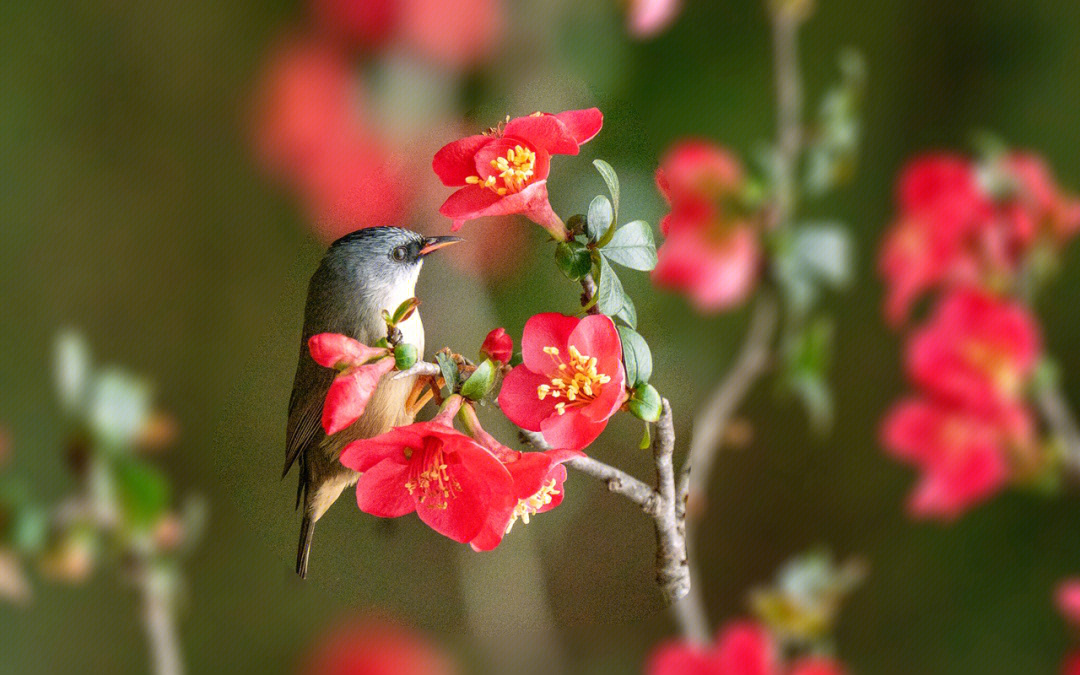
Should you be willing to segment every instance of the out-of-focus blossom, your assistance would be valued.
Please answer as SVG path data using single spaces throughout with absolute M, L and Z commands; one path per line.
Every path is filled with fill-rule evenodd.
M 555 313 L 533 315 L 525 324 L 522 341 L 523 363 L 507 374 L 498 398 L 499 405 L 508 418 L 523 429 L 541 432 L 546 442 L 554 448 L 580 450 L 589 445 L 605 428 L 608 420 L 627 399 L 620 338 L 611 319 L 603 315 L 589 315 L 582 319 Z
M 412 48 L 436 62 L 457 69 L 463 69 L 476 66 L 491 55 L 498 43 L 504 27 L 503 4 L 500 0 L 400 0 L 402 16 L 401 29 L 404 38 Z
M 313 360 L 325 367 L 341 370 L 328 389 L 322 411 L 322 426 L 327 434 L 334 434 L 353 424 L 363 413 L 381 378 L 395 368 L 395 360 L 388 355 L 388 349 L 372 348 L 344 335 L 329 333 L 313 335 L 307 343 Z
M 32 593 L 30 584 L 23 567 L 23 563 L 14 551 L 0 547 L 0 598 L 19 603 L 26 603 L 30 598 Z
M 472 136 L 448 144 L 436 153 L 431 166 L 445 186 L 461 187 L 443 203 L 439 212 L 453 220 L 452 230 L 457 230 L 467 221 L 486 216 L 522 214 L 545 228 L 558 240 L 565 240 L 567 236 L 564 224 L 551 208 L 548 198 L 546 181 L 549 173 L 551 156 L 557 154 L 578 155 L 580 145 L 592 139 L 602 127 L 602 115 L 597 108 L 555 114 L 539 113 L 510 120 L 485 134 Z
M 1061 671 L 1062 675 L 1080 675 L 1080 653 L 1075 653 L 1068 656 L 1063 663 Z
M 361 78 L 352 70 L 345 55 L 330 45 L 308 39 L 287 44 L 273 55 L 263 76 L 256 110 L 255 141 L 259 155 L 268 170 L 299 193 L 306 204 L 317 230 L 327 241 L 360 227 L 394 224 L 402 219 L 413 189 L 402 165 L 390 152 L 364 117 L 364 98 Z
M 941 285 L 976 284 L 994 287 L 1010 284 L 1037 241 L 1060 244 L 1080 228 L 1080 201 L 1062 194 L 1043 162 L 1033 155 L 1020 153 L 1007 155 L 982 165 L 962 156 L 934 153 L 913 160 L 901 173 L 897 191 L 898 215 L 882 247 L 879 268 L 888 285 L 885 312 L 890 322 L 898 325 L 907 317 L 911 305 L 925 292 Z
M 1059 611 L 1065 619 L 1075 626 L 1080 627 L 1080 579 L 1075 578 L 1071 578 L 1063 581 L 1059 584 L 1055 592 L 1055 599 L 1057 607 Z
M 1007 484 L 1010 478 L 1010 457 L 1030 444 L 1032 423 L 1028 413 L 1023 407 L 1009 410 L 1005 421 L 988 419 L 944 403 L 919 398 L 902 401 L 893 408 L 883 424 L 882 442 L 895 457 L 914 465 L 924 473 L 909 501 L 909 507 L 914 516 L 949 520 L 955 518 L 972 506 L 988 499 Z
M 749 621 L 736 621 L 723 627 L 714 643 L 703 647 L 680 641 L 666 643 L 657 648 L 650 658 L 646 668 L 647 675 L 841 675 L 845 672 L 842 665 L 830 659 L 820 658 L 803 658 L 788 664 L 784 663 L 773 638 L 764 626 Z
M 510 361 L 513 354 L 513 340 L 503 327 L 499 327 L 490 331 L 486 337 L 481 347 L 481 354 L 495 361 L 506 363 Z
M 668 28 L 678 15 L 682 6 L 682 0 L 631 0 L 628 15 L 628 20 L 630 32 L 639 38 L 646 38 L 657 34 Z
M 656 173 L 656 183 L 672 209 L 661 221 L 660 228 L 666 238 L 658 251 L 658 263 L 651 276 L 655 284 L 686 293 L 700 311 L 706 312 L 723 310 L 739 304 L 749 296 L 756 284 L 760 265 L 761 249 L 756 226 L 746 215 L 739 213 L 734 206 L 743 187 L 743 170 L 737 159 L 724 149 L 703 141 L 685 141 L 670 149 Z
M 399 427 L 374 438 L 354 441 L 343 449 L 340 460 L 343 465 L 361 473 L 357 486 L 357 501 L 362 512 L 381 517 L 399 517 L 415 511 L 423 522 L 439 533 L 461 543 L 473 541 L 487 523 L 513 511 L 516 503 L 513 479 L 505 467 L 491 452 L 450 425 L 457 408 L 450 405 L 433 420 Z
M 939 397 L 953 404 L 988 415 L 994 415 L 1015 405 L 1024 392 L 1041 350 L 1038 326 L 1028 309 L 1019 303 L 1003 300 L 980 290 L 963 288 L 953 291 L 943 299 L 927 325 L 912 335 L 907 354 L 908 369 L 914 382 Z
M 351 45 L 369 49 L 379 48 L 391 37 L 402 13 L 400 0 L 311 0 L 311 8 L 317 22 L 322 29 L 329 34 L 339 38 Z
M 298 672 L 302 675 L 453 675 L 458 671 L 452 660 L 425 637 L 397 623 L 377 618 L 364 618 L 345 622 L 322 636 L 310 654 L 304 659 Z

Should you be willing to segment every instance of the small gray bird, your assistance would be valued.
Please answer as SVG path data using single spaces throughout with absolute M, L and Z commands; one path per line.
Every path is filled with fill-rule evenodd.
M 314 525 L 347 486 L 356 484 L 359 474 L 341 465 L 338 458 L 345 445 L 356 439 L 373 437 L 414 419 L 404 408 L 416 378 L 393 379 L 394 372 L 383 378 L 370 399 L 363 416 L 347 429 L 328 437 L 320 424 L 324 399 L 336 372 L 317 364 L 309 354 L 307 343 L 311 336 L 325 332 L 344 334 L 370 346 L 387 335 L 382 310 L 393 312 L 403 302 L 415 295 L 415 286 L 426 254 L 462 240 L 457 237 L 428 237 L 397 227 L 376 227 L 355 231 L 333 242 L 310 280 L 299 359 L 289 406 L 284 477 L 298 459 L 299 477 L 296 505 L 304 508 L 297 555 L 296 572 L 302 578 L 306 576 Z M 402 342 L 414 345 L 422 357 L 424 350 L 424 331 L 418 311 L 399 325 Z

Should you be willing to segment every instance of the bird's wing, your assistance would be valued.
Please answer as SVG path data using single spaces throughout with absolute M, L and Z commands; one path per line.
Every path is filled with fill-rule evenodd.
M 324 399 L 336 372 L 332 369 L 320 367 L 310 356 L 305 347 L 301 353 L 290 401 L 286 438 L 286 457 L 282 475 L 286 475 L 297 458 L 306 448 L 318 442 L 324 435 L 321 425 L 321 417 Z

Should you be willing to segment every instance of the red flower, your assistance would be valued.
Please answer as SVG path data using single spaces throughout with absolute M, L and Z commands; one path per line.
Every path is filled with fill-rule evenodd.
M 402 6 L 401 33 L 412 48 L 426 55 L 435 62 L 459 69 L 476 66 L 490 55 L 503 31 L 503 3 L 499 0 L 399 0 Z
M 1080 653 L 1074 653 L 1069 655 L 1063 663 L 1061 671 L 1062 675 L 1080 675 Z
M 492 517 L 492 513 L 511 513 L 516 503 L 513 478 L 501 462 L 489 451 L 450 425 L 457 406 L 448 406 L 434 420 L 399 427 L 374 438 L 354 441 L 343 449 L 340 460 L 343 465 L 361 473 L 357 486 L 357 499 L 360 510 L 379 517 L 399 517 L 415 511 L 422 521 L 441 534 L 461 543 L 471 542 Z
M 361 81 L 352 70 L 345 56 L 327 44 L 301 41 L 288 45 L 275 54 L 264 75 L 256 108 L 255 141 L 260 158 L 269 170 L 301 195 L 320 234 L 329 241 L 357 228 L 399 222 L 409 201 L 411 192 L 402 167 L 364 118 Z
M 452 661 L 423 636 L 401 625 L 382 619 L 364 618 L 351 620 L 336 627 L 320 638 L 313 651 L 305 659 L 299 671 L 303 675 L 454 675 L 457 671 Z
M 542 433 L 546 442 L 556 448 L 579 450 L 590 444 L 604 429 L 608 420 L 626 400 L 625 375 L 621 359 L 621 342 L 612 320 L 604 315 L 589 315 L 582 319 L 555 313 L 533 315 L 526 323 L 522 340 L 523 363 L 507 374 L 498 398 L 499 405 L 506 416 L 521 428 Z
M 511 360 L 513 353 L 513 341 L 511 336 L 507 334 L 504 328 L 500 327 L 490 331 L 486 337 L 480 350 L 482 355 L 495 361 L 503 363 L 507 363 Z
M 1080 230 L 1080 201 L 1074 196 L 1063 195 L 1049 169 L 1041 158 L 1029 153 L 1013 153 L 1003 160 L 1005 169 L 1016 181 L 1016 200 L 1028 215 L 1035 228 L 1044 228 L 1059 241 L 1064 241 Z
M 912 336 L 908 348 L 907 363 L 912 378 L 916 383 L 952 403 L 990 415 L 1013 405 L 1023 393 L 1040 352 L 1040 339 L 1037 324 L 1027 308 L 1018 303 L 1002 300 L 982 291 L 970 289 L 957 289 L 944 298 L 927 325 Z
M 1055 598 L 1058 609 L 1063 616 L 1072 624 L 1080 626 L 1080 579 L 1070 578 L 1060 583 L 1055 593 Z
M 315 17 L 323 29 L 332 35 L 337 36 L 349 43 L 368 48 L 377 48 L 389 40 L 401 14 L 400 0 L 312 0 L 311 5 Z
M 1009 454 L 1012 444 L 1022 445 L 1031 435 L 1031 418 L 1023 408 L 1015 408 L 1008 412 L 1009 420 L 1002 422 L 981 418 L 961 409 L 923 399 L 911 399 L 898 403 L 884 421 L 882 433 L 883 443 L 895 457 L 913 464 L 923 471 L 923 477 L 908 503 L 915 516 L 953 519 L 973 505 L 989 498 L 1004 486 L 1010 478 Z
M 784 675 L 842 675 L 844 671 L 841 665 L 831 660 L 820 658 L 801 659 L 785 667 L 772 637 L 766 629 L 759 624 L 747 621 L 738 621 L 729 624 L 720 631 L 714 644 L 702 647 L 685 642 L 671 642 L 661 645 L 651 656 L 645 672 L 649 675 Z
M 577 155 L 580 146 L 598 134 L 602 124 L 602 115 L 597 108 L 564 112 L 556 115 L 540 113 L 514 119 L 484 135 L 471 136 L 446 145 L 436 153 L 432 166 L 444 185 L 461 188 L 445 201 L 439 212 L 453 220 L 452 230 L 458 230 L 466 221 L 486 216 L 522 214 L 544 227 L 558 240 L 566 240 L 565 226 L 549 205 L 546 183 L 552 154 Z
M 742 188 L 743 174 L 740 163 L 725 150 L 702 141 L 686 141 L 674 147 L 667 155 L 656 173 L 656 184 L 671 206 L 671 212 L 662 219 L 660 227 L 666 238 L 658 251 L 658 263 L 651 276 L 655 284 L 687 293 L 698 309 L 704 312 L 722 310 L 741 303 L 749 296 L 755 286 L 760 265 L 761 251 L 756 229 L 746 218 L 732 212 L 730 203 Z
M 313 335 L 308 342 L 309 350 L 313 359 L 321 365 L 343 371 L 334 379 L 328 390 L 323 408 L 322 425 L 327 435 L 336 433 L 352 425 L 363 413 L 381 378 L 395 368 L 394 359 L 387 356 L 389 350 L 369 347 L 343 335 L 328 333 Z

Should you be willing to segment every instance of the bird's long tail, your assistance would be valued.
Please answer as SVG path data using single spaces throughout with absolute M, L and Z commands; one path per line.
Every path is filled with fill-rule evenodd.
M 305 513 L 301 526 L 297 553 L 296 572 L 301 578 L 306 578 L 310 551 L 315 524 L 315 520 L 309 515 Z

